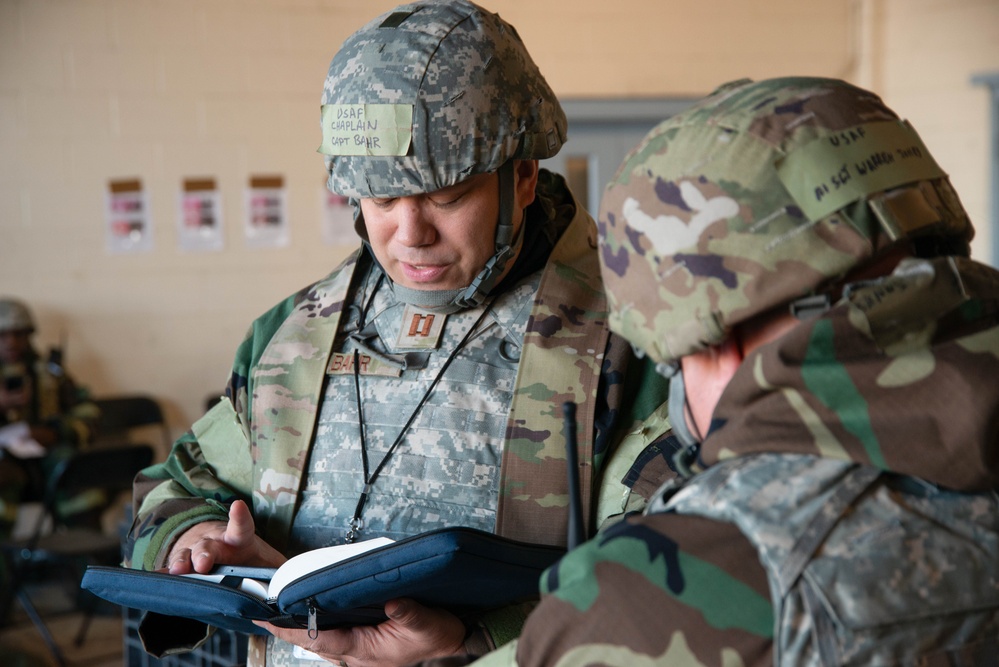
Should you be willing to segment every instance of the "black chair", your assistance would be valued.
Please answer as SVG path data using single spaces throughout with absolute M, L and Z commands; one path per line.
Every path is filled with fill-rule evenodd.
M 115 504 L 122 493 L 131 491 L 133 480 L 138 471 L 152 463 L 155 454 L 150 445 L 123 445 L 80 452 L 61 462 L 48 480 L 40 513 L 28 537 L 0 544 L 6 567 L 6 580 L 0 599 L 0 620 L 7 621 L 14 601 L 18 601 L 41 635 L 58 665 L 66 664 L 61 653 L 32 598 L 32 582 L 47 580 L 52 574 L 58 574 L 76 600 L 80 594 L 79 583 L 87 565 L 96 564 L 115 565 L 122 560 L 122 537 L 119 532 L 107 533 L 98 526 L 88 527 L 73 525 L 73 517 L 63 514 L 62 501 L 88 491 L 102 491 L 106 509 Z M 84 619 L 74 641 L 78 647 L 83 643 L 94 611 L 95 599 L 87 597 Z
M 214 393 L 207 395 L 204 401 L 204 408 L 205 412 L 209 411 L 212 408 L 217 404 L 223 400 L 227 400 L 223 393 L 219 392 L 220 393 Z
M 163 442 L 164 454 L 169 451 L 172 441 L 160 404 L 156 399 L 145 395 L 128 395 L 114 397 L 98 398 L 93 401 L 101 411 L 98 423 L 96 445 L 101 446 L 108 444 L 119 444 L 132 442 L 131 430 L 142 427 L 151 426 L 158 428 Z

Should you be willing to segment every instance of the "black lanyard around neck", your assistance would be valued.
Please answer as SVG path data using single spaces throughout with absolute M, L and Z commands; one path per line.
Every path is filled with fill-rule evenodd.
M 462 339 L 451 351 L 397 436 L 373 472 L 369 474 L 369 466 L 359 378 L 359 349 L 355 346 L 353 357 L 353 371 L 363 471 L 364 484 L 353 515 L 349 522 L 349 530 L 344 541 L 354 543 L 363 528 L 362 513 L 375 481 L 391 456 L 400 444 L 422 408 L 427 401 L 445 372 L 460 350 L 464 347 L 490 310 L 488 303 L 479 316 L 468 330 Z

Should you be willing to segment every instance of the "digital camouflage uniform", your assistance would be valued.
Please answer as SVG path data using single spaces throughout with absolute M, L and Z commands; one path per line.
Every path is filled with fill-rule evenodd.
M 514 235 L 514 161 L 552 157 L 566 140 L 566 116 L 512 26 L 470 2 L 458 1 L 407 4 L 379 17 L 348 38 L 332 60 L 323 93 L 321 119 L 330 190 L 352 199 L 359 236 L 368 239 L 359 199 L 423 195 L 463 181 L 476 174 L 497 174 L 499 208 L 496 220 L 482 220 L 484 233 L 494 234 L 495 253 L 469 285 L 455 290 L 416 290 L 391 282 L 367 243 L 326 278 L 282 302 L 255 322 L 237 355 L 225 400 L 176 443 L 169 460 L 144 472 L 136 481 L 136 521 L 128 539 L 126 563 L 145 570 L 162 566 L 172 541 L 198 521 L 225 519 L 226 506 L 239 497 L 250 502 L 258 535 L 287 555 L 341 538 L 364 481 L 358 442 L 363 434 L 374 469 L 398 433 L 405 434 L 363 506 L 361 539 L 382 534 L 398 537 L 448 525 L 476 525 L 517 540 L 559 545 L 566 544 L 568 493 L 562 405 L 577 402 L 579 466 L 587 527 L 644 500 L 634 481 L 622 482 L 630 461 L 667 429 L 661 389 L 623 340 L 609 334 L 592 218 L 576 204 L 561 178 L 540 170 L 535 200 Z M 518 607 L 487 614 L 471 627 L 471 637 L 498 644 L 517 634 L 526 610 Z M 434 318 L 447 317 L 439 347 L 424 354 L 392 341 L 403 334 L 409 306 L 418 307 L 409 335 Z M 297 662 L 288 643 L 251 639 L 250 663 L 283 667 Z M 166 651 L 199 640 L 201 628 L 182 638 L 176 630 L 143 625 L 143 635 Z M 646 486 L 665 467 L 654 446 L 640 477 Z M 616 477 L 601 485 L 601 470 L 611 458 Z M 652 390 L 630 410 L 636 389 L 647 384 Z M 456 350 L 453 365 L 445 366 L 448 349 Z M 473 338 L 456 345 L 468 329 Z M 396 375 L 379 379 L 379 369 Z M 370 302 L 372 317 L 362 320 Z
M 320 397 L 344 300 L 357 258 L 356 253 L 328 277 L 278 305 L 256 322 L 238 352 L 227 394 L 235 399 L 219 404 L 176 443 L 168 461 L 145 471 L 136 483 L 137 519 L 130 536 L 126 557 L 133 566 L 151 569 L 162 566 L 167 548 L 178 534 L 200 520 L 225 520 L 225 506 L 238 497 L 251 501 L 258 533 L 277 548 L 286 549 L 314 436 Z M 540 278 L 527 325 L 503 442 L 499 504 L 495 521 L 495 532 L 515 539 L 565 545 L 568 496 L 561 406 L 565 400 L 577 401 L 584 498 L 595 498 L 600 471 L 621 406 L 630 355 L 625 345 L 609 341 L 594 249 L 595 229 L 587 214 L 579 212 L 560 240 Z M 658 434 L 636 419 L 628 438 L 630 451 L 640 450 Z M 641 365 L 630 370 L 632 381 L 640 381 Z M 597 510 L 587 501 L 588 517 Z M 608 487 L 624 487 L 608 479 Z
M 666 484 L 644 515 L 632 515 L 568 554 L 542 578 L 543 597 L 517 641 L 475 663 L 482 665 L 649 665 L 733 667 L 779 665 L 989 665 L 999 656 L 999 508 L 997 502 L 999 423 L 999 272 L 965 257 L 972 230 L 954 191 L 917 138 L 876 96 L 838 81 L 801 78 L 731 84 L 656 129 L 631 153 L 606 191 L 600 217 L 602 264 L 614 328 L 662 364 L 726 340 L 732 326 L 792 301 L 802 321 L 782 336 L 749 353 L 720 397 L 704 442 L 685 451 L 693 478 Z M 909 255 L 887 276 L 874 270 L 867 281 L 842 276 L 891 249 L 904 248 Z M 821 201 L 849 187 L 856 189 L 836 201 Z

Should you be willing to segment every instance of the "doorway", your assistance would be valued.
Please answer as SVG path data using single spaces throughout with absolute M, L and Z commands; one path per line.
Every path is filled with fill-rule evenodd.
M 568 118 L 568 141 L 557 156 L 541 162 L 541 166 L 564 175 L 570 188 L 580 201 L 584 202 L 591 215 L 596 219 L 603 189 L 614 175 L 626 155 L 659 122 L 683 110 L 694 102 L 695 98 L 663 98 L 664 99 L 564 100 L 562 104 Z

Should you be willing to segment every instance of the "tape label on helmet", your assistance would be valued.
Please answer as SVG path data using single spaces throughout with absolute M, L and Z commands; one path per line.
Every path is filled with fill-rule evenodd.
M 851 203 L 881 191 L 918 181 L 938 178 L 946 176 L 934 160 L 914 130 L 905 122 L 883 121 L 856 126 L 813 141 L 791 152 L 775 164 L 779 178 L 809 220 L 821 219 Z
M 321 107 L 323 140 L 318 152 L 328 155 L 355 156 L 403 156 L 407 154 L 412 140 L 412 129 L 413 105 L 405 104 L 328 104 Z

